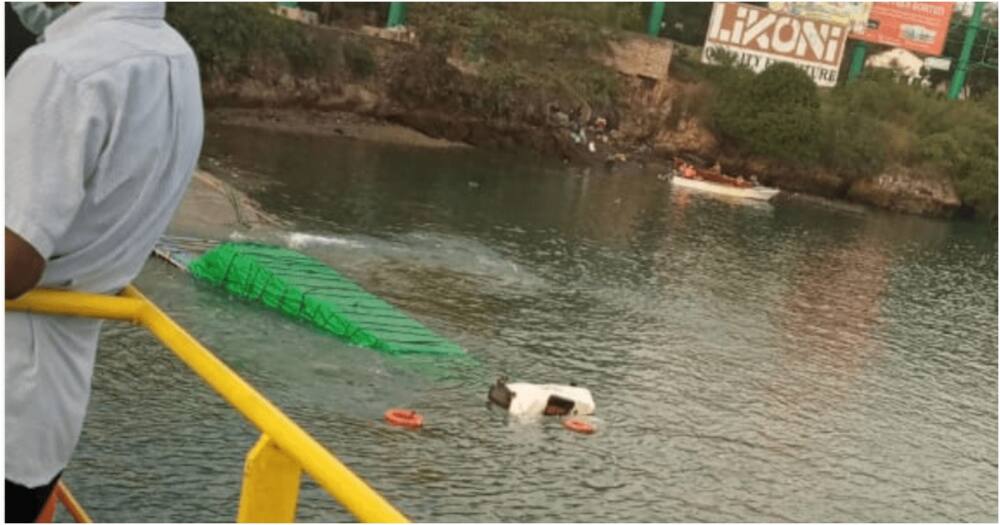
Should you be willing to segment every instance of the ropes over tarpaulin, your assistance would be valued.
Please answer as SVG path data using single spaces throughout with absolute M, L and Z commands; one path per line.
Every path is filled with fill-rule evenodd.
M 279 311 L 290 317 L 303 321 L 353 344 L 393 354 L 439 354 L 464 355 L 464 351 L 457 345 L 441 337 L 388 303 L 369 293 L 325 264 L 301 253 L 279 247 L 254 243 L 225 243 L 211 249 L 189 264 L 188 269 L 196 278 L 220 287 L 234 295 Z

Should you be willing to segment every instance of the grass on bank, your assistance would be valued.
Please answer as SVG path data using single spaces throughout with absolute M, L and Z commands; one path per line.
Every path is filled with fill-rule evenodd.
M 197 56 L 203 78 L 218 76 L 230 80 L 251 75 L 255 65 L 271 62 L 287 63 L 295 74 L 308 74 L 317 72 L 323 67 L 325 58 L 297 23 L 275 15 L 270 12 L 274 4 L 266 3 L 222 3 L 168 3 L 167 21 L 185 37 Z
M 416 3 L 409 6 L 408 23 L 417 30 L 422 44 L 447 56 L 456 57 L 478 69 L 485 85 L 483 96 L 489 101 L 486 105 L 495 116 L 516 114 L 518 106 L 525 102 L 516 95 L 519 91 L 537 93 L 539 97 L 568 101 L 574 106 L 585 105 L 594 109 L 611 110 L 617 101 L 619 80 L 616 72 L 595 59 L 595 55 L 606 51 L 608 40 L 624 30 L 642 30 L 642 4 L 579 3 L 545 4 L 460 4 Z

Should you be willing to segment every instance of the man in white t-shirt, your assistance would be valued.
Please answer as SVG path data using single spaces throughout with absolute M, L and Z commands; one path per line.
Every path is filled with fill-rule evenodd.
M 73 7 L 45 29 L 43 42 L 27 50 L 12 67 L 6 78 L 5 167 L 5 282 L 7 299 L 15 298 L 37 286 L 114 295 L 136 277 L 178 205 L 195 168 L 203 138 L 203 115 L 198 66 L 193 52 L 181 36 L 164 22 L 165 4 L 87 3 Z M 76 446 L 88 403 L 100 323 L 91 319 L 5 312 L 6 427 L 5 521 L 34 521 Z

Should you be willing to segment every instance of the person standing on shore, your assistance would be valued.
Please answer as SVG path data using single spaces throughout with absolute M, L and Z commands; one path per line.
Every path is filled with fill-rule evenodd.
M 87 3 L 74 6 L 45 28 L 43 42 L 28 49 L 12 66 L 6 77 L 5 298 L 15 299 L 36 286 L 114 295 L 136 277 L 178 205 L 195 168 L 203 137 L 203 113 L 198 66 L 190 46 L 164 21 L 165 3 Z M 80 435 L 90 393 L 100 322 L 94 319 L 40 315 L 5 311 L 5 424 L 5 522 L 34 522 L 70 459 Z

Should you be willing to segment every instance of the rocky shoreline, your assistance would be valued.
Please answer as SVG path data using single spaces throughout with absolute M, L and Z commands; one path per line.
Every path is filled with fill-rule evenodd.
M 219 123 L 427 147 L 481 147 L 512 150 L 530 149 L 587 169 L 623 170 L 654 175 L 664 172 L 675 155 L 693 154 L 711 163 L 718 162 L 725 173 L 756 178 L 765 184 L 789 191 L 852 202 L 896 212 L 949 219 L 962 211 L 962 203 L 948 178 L 926 176 L 906 166 L 890 165 L 882 173 L 864 174 L 848 180 L 819 168 L 805 168 L 764 158 L 739 157 L 721 147 L 719 138 L 683 106 L 686 95 L 699 86 L 668 79 L 652 82 L 643 77 L 623 77 L 619 105 L 603 114 L 599 109 L 558 100 L 540 101 L 527 92 L 514 92 L 510 96 L 524 101 L 517 112 L 500 116 L 470 111 L 468 101 L 482 96 L 483 81 L 469 65 L 424 53 L 417 44 L 367 33 L 328 27 L 304 26 L 315 43 L 334 49 L 350 45 L 371 49 L 375 73 L 362 77 L 335 70 L 326 75 L 294 76 L 287 65 L 275 64 L 259 67 L 252 78 L 230 81 L 219 78 L 206 79 L 204 92 L 211 119 Z

